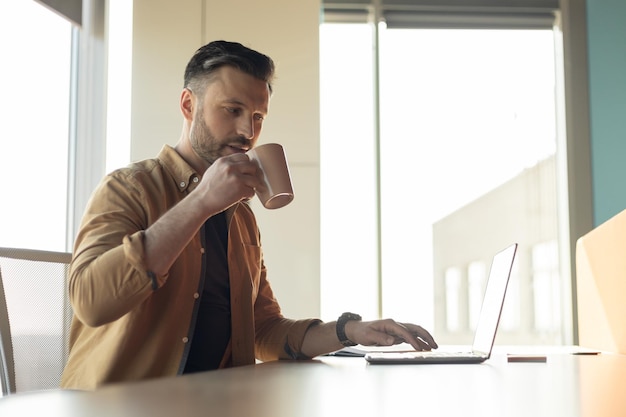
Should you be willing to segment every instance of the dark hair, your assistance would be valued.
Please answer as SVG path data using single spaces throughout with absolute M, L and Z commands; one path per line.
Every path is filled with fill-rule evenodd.
M 272 92 L 272 83 L 274 75 L 275 66 L 273 60 L 269 57 L 256 51 L 244 46 L 239 43 L 219 40 L 208 43 L 197 50 L 187 65 L 184 76 L 184 87 L 189 88 L 197 94 L 202 94 L 208 78 L 219 68 L 226 65 L 233 67 L 267 83 L 270 93 Z

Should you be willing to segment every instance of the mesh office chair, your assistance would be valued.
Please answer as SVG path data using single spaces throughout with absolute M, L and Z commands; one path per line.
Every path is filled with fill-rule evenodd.
M 2 274 L 0 268 L 0 389 L 3 397 L 10 393 L 15 392 L 14 369 L 12 346 L 10 334 L 10 329 L 7 306 L 6 306 L 4 290 L 2 282 Z
M 72 256 L 68 253 L 9 248 L 0 248 L 0 379 L 3 396 L 12 393 L 58 388 L 62 371 L 67 360 L 69 350 L 68 343 L 72 312 L 67 293 L 69 263 Z

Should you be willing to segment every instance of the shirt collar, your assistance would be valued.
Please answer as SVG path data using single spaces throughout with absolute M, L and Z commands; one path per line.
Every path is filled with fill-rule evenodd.
M 187 191 L 191 192 L 196 187 L 200 181 L 201 177 L 178 153 L 172 146 L 165 144 L 162 148 L 157 157 L 161 162 L 164 167 L 168 170 L 176 182 L 178 189 L 182 192 Z

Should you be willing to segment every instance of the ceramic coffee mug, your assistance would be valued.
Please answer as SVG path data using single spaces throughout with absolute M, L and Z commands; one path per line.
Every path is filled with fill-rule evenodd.
M 283 207 L 291 202 L 294 198 L 294 194 L 288 165 L 286 155 L 284 149 L 280 144 L 274 143 L 268 143 L 256 147 L 247 152 L 248 157 L 259 165 L 264 174 L 264 186 L 257 188 L 256 193 L 263 205 L 268 209 L 275 209 Z

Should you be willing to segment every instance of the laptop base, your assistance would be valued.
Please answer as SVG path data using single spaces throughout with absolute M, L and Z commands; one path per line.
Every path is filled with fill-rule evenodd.
M 487 360 L 487 356 L 479 356 L 474 354 L 453 352 L 448 353 L 440 352 L 413 352 L 370 352 L 365 355 L 366 361 L 371 364 L 472 364 L 481 363 Z

